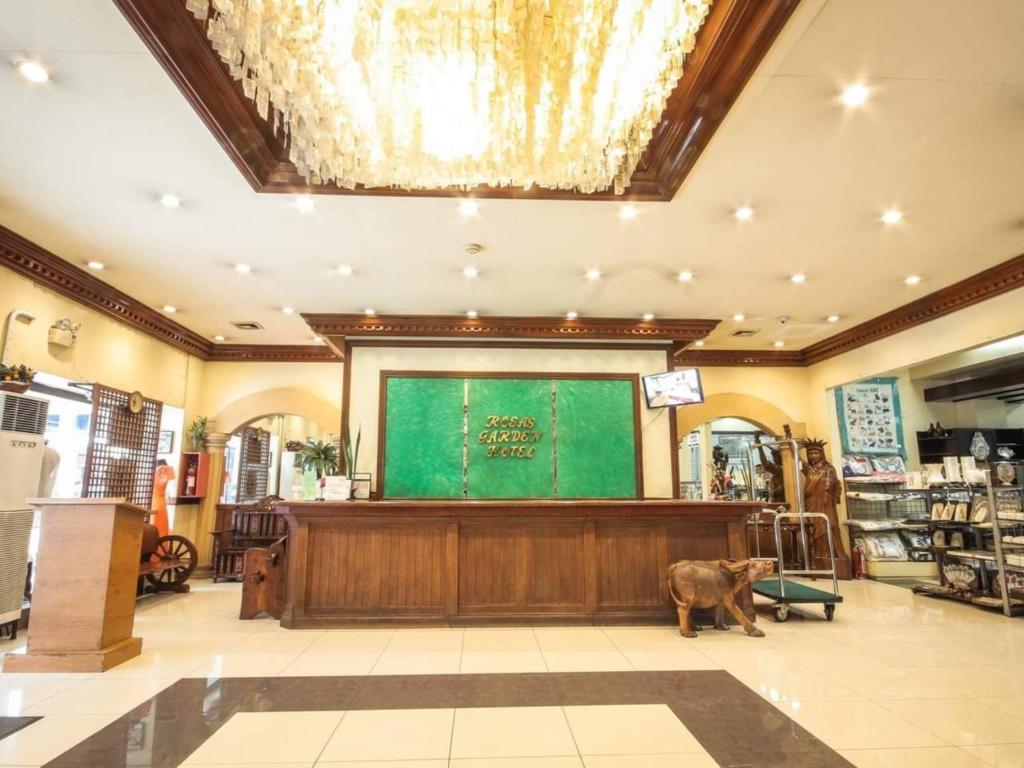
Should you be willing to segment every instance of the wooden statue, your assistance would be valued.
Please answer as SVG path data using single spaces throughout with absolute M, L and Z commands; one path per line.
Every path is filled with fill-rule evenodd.
M 754 437 L 754 444 L 758 451 L 761 467 L 767 476 L 768 481 L 768 502 L 773 503 L 785 503 L 785 493 L 781 451 L 775 446 L 769 447 L 770 460 L 767 456 L 761 441 L 764 436 L 763 432 L 757 431 Z
M 728 480 L 726 472 L 728 465 L 729 456 L 725 449 L 720 446 L 714 446 L 712 452 L 712 467 L 711 490 L 710 497 L 713 499 L 728 499 Z
M 746 586 L 771 574 L 774 569 L 773 562 L 766 560 L 743 560 L 687 561 L 683 560 L 671 565 L 668 570 L 668 588 L 677 608 L 681 635 L 690 638 L 697 636 L 690 619 L 690 612 L 693 608 L 704 609 L 715 608 L 715 630 L 729 630 L 724 620 L 725 609 L 741 624 L 748 635 L 754 637 L 763 637 L 764 633 L 750 622 L 736 603 L 737 594 Z
M 834 467 L 825 460 L 824 450 L 825 440 L 802 440 L 807 459 L 802 463 L 804 511 L 826 514 L 831 524 L 837 576 L 843 579 L 852 578 L 849 558 L 843 546 L 836 507 L 841 500 L 842 486 Z M 830 565 L 827 530 L 819 521 L 813 528 L 813 538 L 811 544 L 813 569 L 827 569 Z

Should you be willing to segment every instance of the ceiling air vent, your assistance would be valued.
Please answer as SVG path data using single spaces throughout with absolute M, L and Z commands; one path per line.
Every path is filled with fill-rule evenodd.
M 750 337 L 759 333 L 759 330 L 751 329 L 742 329 L 732 332 L 730 336 L 739 338 L 743 338 Z
M 255 321 L 231 321 L 231 325 L 240 330 L 250 331 L 263 330 L 263 326 L 259 323 Z

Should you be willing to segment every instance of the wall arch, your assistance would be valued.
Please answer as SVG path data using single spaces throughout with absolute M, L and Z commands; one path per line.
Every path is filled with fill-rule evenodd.
M 686 436 L 706 422 L 721 418 L 730 417 L 744 419 L 761 427 L 769 434 L 782 435 L 784 424 L 789 424 L 795 437 L 803 436 L 806 432 L 806 425 L 795 421 L 786 413 L 770 402 L 754 396 L 736 393 L 721 393 L 707 396 L 704 403 L 676 408 L 677 434 L 680 440 L 684 440 Z
M 308 392 L 285 388 L 278 388 L 255 393 L 232 402 L 211 418 L 218 432 L 233 433 L 248 423 L 265 416 L 283 413 L 301 416 L 315 423 L 328 433 L 338 433 L 341 421 L 341 410 L 330 403 Z

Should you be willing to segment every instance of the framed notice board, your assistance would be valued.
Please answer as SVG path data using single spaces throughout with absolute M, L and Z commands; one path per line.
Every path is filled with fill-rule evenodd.
M 402 372 L 381 372 L 378 478 L 384 498 L 461 499 L 594 498 L 636 498 L 642 496 L 642 466 L 639 421 L 639 383 L 636 374 L 555 374 Z

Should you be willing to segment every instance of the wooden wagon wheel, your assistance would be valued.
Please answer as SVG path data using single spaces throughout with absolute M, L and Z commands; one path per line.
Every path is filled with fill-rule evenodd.
M 196 548 L 190 540 L 183 536 L 171 534 L 158 539 L 153 555 L 161 561 L 171 563 L 168 567 L 156 573 L 147 574 L 146 579 L 159 591 L 180 590 L 193 572 L 196 566 L 198 557 Z

